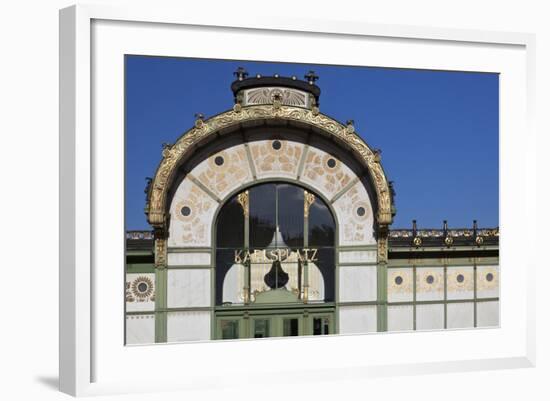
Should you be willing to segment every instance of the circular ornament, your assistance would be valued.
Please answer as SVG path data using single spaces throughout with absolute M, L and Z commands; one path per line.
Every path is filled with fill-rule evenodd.
M 152 280 L 148 277 L 144 276 L 140 276 L 132 282 L 131 290 L 132 288 L 132 294 L 137 298 L 141 300 L 148 298 L 152 295 L 153 291 L 153 284 Z

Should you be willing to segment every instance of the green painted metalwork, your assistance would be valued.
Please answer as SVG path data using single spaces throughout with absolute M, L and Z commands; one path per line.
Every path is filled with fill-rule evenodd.
M 167 314 L 166 310 L 167 306 L 167 268 L 157 268 L 155 272 L 156 293 L 155 294 L 155 343 L 162 343 L 167 342 Z

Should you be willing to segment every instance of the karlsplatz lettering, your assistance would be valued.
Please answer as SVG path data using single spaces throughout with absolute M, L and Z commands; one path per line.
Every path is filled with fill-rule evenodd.
M 296 257 L 296 261 L 307 262 L 314 262 L 318 261 L 318 249 L 312 248 L 293 249 L 287 248 L 289 249 L 266 249 L 244 250 L 235 250 L 234 263 L 239 264 L 243 264 L 249 262 L 253 259 L 257 263 L 270 263 L 276 261 L 282 262 L 291 257 Z

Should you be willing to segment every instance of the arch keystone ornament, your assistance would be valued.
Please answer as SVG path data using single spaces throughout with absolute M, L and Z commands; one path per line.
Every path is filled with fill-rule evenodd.
M 278 104 L 276 108 L 272 105 L 257 105 L 237 107 L 207 119 L 198 119 L 194 127 L 183 134 L 174 145 L 165 148 L 162 153 L 163 157 L 152 181 L 146 212 L 149 223 L 156 228 L 165 229 L 167 220 L 166 211 L 167 194 L 176 174 L 177 169 L 185 158 L 184 156 L 196 145 L 208 137 L 215 134 L 219 131 L 251 120 L 284 120 L 300 122 L 320 130 L 338 139 L 349 147 L 357 157 L 368 169 L 376 193 L 378 213 L 376 217 L 379 225 L 384 226 L 390 225 L 393 219 L 391 193 L 388 181 L 377 156 L 369 147 L 356 133 L 351 121 L 345 125 L 321 113 L 317 109 L 313 110 L 297 107 Z

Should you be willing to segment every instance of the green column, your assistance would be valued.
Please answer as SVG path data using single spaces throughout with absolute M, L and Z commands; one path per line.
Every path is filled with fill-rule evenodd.
M 167 271 L 166 267 L 160 267 L 155 270 L 156 295 L 155 296 L 155 342 L 160 343 L 167 342 L 167 314 L 166 310 L 167 306 L 167 293 L 166 289 L 167 285 Z
M 167 342 L 167 317 L 166 315 L 167 299 L 166 291 L 167 287 L 167 243 L 164 230 L 155 230 L 154 252 L 155 254 L 155 309 L 155 343 Z
M 377 277 L 377 296 L 378 300 L 377 305 L 377 331 L 387 331 L 387 263 L 388 257 L 387 252 L 387 247 L 388 243 L 387 238 L 387 229 L 379 235 L 378 244 L 378 254 Z

